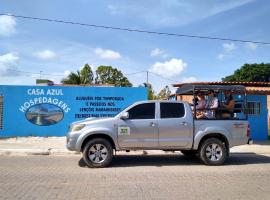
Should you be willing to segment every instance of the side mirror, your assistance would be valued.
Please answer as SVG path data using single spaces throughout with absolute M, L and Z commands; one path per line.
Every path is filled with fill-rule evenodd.
M 129 117 L 129 113 L 127 112 L 125 112 L 121 114 L 120 119 L 125 120 L 127 120 Z

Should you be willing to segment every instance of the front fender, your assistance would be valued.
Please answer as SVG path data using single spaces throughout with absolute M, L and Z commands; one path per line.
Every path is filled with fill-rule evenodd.
M 76 148 L 77 150 L 81 150 L 82 145 L 86 138 L 92 135 L 97 134 L 106 135 L 110 137 L 113 141 L 115 145 L 116 149 L 118 149 L 117 139 L 117 135 L 110 129 L 106 128 L 100 128 L 96 127 L 94 128 L 88 129 L 83 132 L 79 137 L 76 144 Z
M 217 126 L 212 126 L 210 127 L 200 128 L 200 130 L 197 130 L 196 134 L 195 132 L 194 140 L 193 149 L 198 149 L 200 142 L 204 136 L 211 134 L 219 134 L 224 136 L 227 140 L 230 146 L 232 139 L 232 135 L 227 129 Z

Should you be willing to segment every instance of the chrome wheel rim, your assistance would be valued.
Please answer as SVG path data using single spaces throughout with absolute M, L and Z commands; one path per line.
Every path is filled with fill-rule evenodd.
M 217 144 L 213 143 L 213 144 L 208 145 L 206 149 L 206 156 L 209 160 L 214 161 L 219 161 L 222 157 L 223 154 L 221 146 Z
M 108 155 L 108 151 L 106 147 L 102 144 L 94 144 L 89 150 L 88 156 L 91 161 L 92 162 L 96 164 L 97 164 L 101 163 L 105 161 Z

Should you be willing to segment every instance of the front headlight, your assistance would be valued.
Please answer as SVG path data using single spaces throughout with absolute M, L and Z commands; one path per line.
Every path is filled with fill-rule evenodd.
M 70 132 L 78 131 L 82 129 L 87 125 L 84 124 L 73 124 L 75 125 L 71 125 L 70 128 Z

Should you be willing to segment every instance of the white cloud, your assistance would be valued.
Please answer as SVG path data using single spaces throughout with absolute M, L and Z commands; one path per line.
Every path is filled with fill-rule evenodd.
M 228 43 L 224 43 L 223 46 L 223 47 L 226 52 L 230 52 L 236 49 L 236 45 L 232 42 Z
M 120 53 L 112 50 L 99 48 L 97 48 L 96 47 L 95 52 L 100 58 L 104 59 L 108 59 L 113 60 L 120 59 L 121 57 Z
M 64 77 L 66 77 L 72 72 L 69 70 L 65 70 L 64 73 Z
M 251 42 L 247 42 L 249 43 L 246 43 L 245 47 L 249 49 L 253 50 L 257 49 L 257 44 Z
M 153 57 L 158 57 L 167 58 L 168 56 L 166 53 L 158 48 L 153 49 L 150 53 L 150 56 Z
M 223 43 L 222 48 L 223 46 L 223 52 L 218 54 L 217 57 L 217 59 L 222 60 L 224 60 L 225 56 L 226 58 L 231 56 L 233 51 L 238 47 L 232 42 L 228 42 L 230 43 Z
M 193 76 L 189 77 L 184 77 L 182 80 L 182 82 L 186 83 L 195 82 L 197 81 L 196 77 L 191 77 Z
M 114 4 L 108 5 L 107 8 L 111 15 L 119 15 L 127 17 L 131 19 L 135 18 L 154 26 L 162 27 L 186 25 L 195 22 L 230 10 L 244 5 L 254 1 L 255 0 L 231 0 L 223 1 L 203 0 L 205 1 L 197 0 L 182 1 L 176 0 L 165 1 L 163 0 L 149 0 L 145 1 L 124 1 L 114 2 Z
M 0 36 L 8 36 L 15 33 L 16 31 L 16 27 L 15 29 L 16 23 L 16 21 L 14 17 L 10 16 L 0 16 Z
M 161 63 L 163 62 L 157 62 L 148 70 L 151 72 L 153 72 L 157 74 L 161 75 L 165 77 L 171 77 L 176 76 L 182 73 L 182 72 L 187 66 L 187 64 L 180 59 L 172 58 L 172 59 L 168 61 Z
M 17 76 L 21 74 L 18 70 L 18 68 L 17 66 L 19 61 L 19 57 L 13 53 L 7 53 L 9 54 L 0 55 L 0 75 L 5 76 Z
M 217 58 L 220 60 L 223 60 L 225 56 L 224 54 L 218 54 Z
M 39 58 L 45 60 L 51 60 L 55 58 L 56 58 L 56 53 L 50 50 L 42 50 L 44 51 L 40 51 L 34 54 Z

